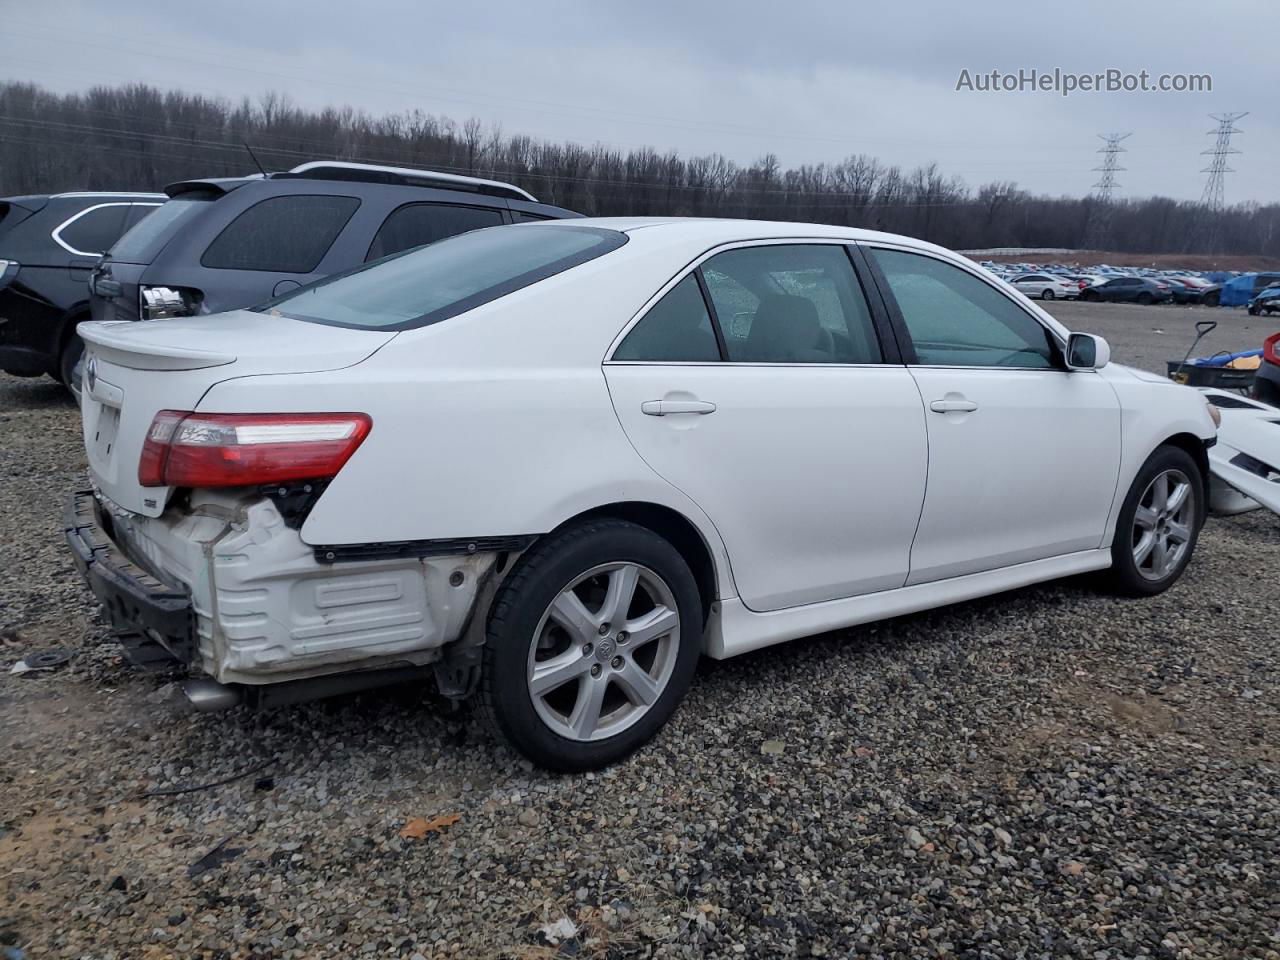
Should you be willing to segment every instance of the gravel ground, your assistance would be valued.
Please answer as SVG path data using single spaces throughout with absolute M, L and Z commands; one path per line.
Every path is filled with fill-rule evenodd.
M 1170 592 L 1146 602 L 1109 598 L 1074 580 L 798 642 L 701 669 L 685 706 L 652 746 L 602 774 L 562 778 L 533 771 L 438 700 L 403 691 L 344 698 L 261 714 L 189 715 L 174 705 L 168 680 L 123 666 L 60 541 L 59 506 L 83 467 L 75 412 L 52 383 L 0 378 L 0 540 L 0 941 L 32 958 L 645 956 L 1280 957 L 1280 667 L 1272 619 L 1280 600 L 1280 520 L 1263 513 L 1210 521 L 1190 570 Z M 1053 304 L 1065 322 L 1109 337 L 1118 359 L 1154 368 L 1185 351 L 1196 309 Z M 1274 328 L 1233 311 L 1212 311 L 1224 326 L 1211 347 L 1246 347 Z M 10 677 L 7 668 L 25 652 L 66 645 L 75 658 L 55 673 Z M 410 820 L 459 817 L 414 839 L 399 836 Z M 220 786 L 165 797 L 145 794 L 242 775 Z

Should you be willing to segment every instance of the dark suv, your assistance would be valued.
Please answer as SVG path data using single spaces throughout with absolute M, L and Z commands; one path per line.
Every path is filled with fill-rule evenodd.
M 159 207 L 166 198 L 163 194 L 86 192 L 0 198 L 0 369 L 18 376 L 50 375 L 67 382 L 82 347 L 73 332 L 77 322 L 89 319 L 88 280 L 96 260 L 128 229 Z
M 575 212 L 541 203 L 516 186 L 495 181 L 410 169 L 324 161 L 303 164 L 289 171 L 239 178 L 183 181 L 164 188 L 169 200 L 152 216 L 122 237 L 95 268 L 91 282 L 93 320 L 139 320 L 212 313 L 255 305 L 307 283 L 405 249 L 478 228 L 523 221 L 577 217 Z

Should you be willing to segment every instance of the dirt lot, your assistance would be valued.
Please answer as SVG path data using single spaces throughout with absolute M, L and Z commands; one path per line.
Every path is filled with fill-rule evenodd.
M 474 729 L 470 716 L 412 691 L 352 697 L 260 714 L 189 715 L 174 706 L 168 680 L 123 666 L 60 541 L 60 503 L 83 469 L 76 412 L 51 382 L 0 380 L 0 928 L 0 942 L 34 958 L 642 956 L 1280 957 L 1280 665 L 1274 625 L 1280 602 L 1280 522 L 1268 513 L 1210 521 L 1186 577 L 1161 598 L 1119 601 L 1072 580 L 800 642 L 701 669 L 687 703 L 653 746 L 601 775 L 559 778 L 534 772 Z M 1069 325 L 1107 336 L 1118 360 L 1155 368 L 1185 352 L 1193 319 L 1209 314 L 1222 322 L 1206 350 L 1254 346 L 1277 325 L 1226 310 L 1057 303 L 1052 310 Z M 58 645 L 74 652 L 70 665 L 48 674 L 9 675 L 23 654 Z M 460 819 L 416 839 L 399 836 L 406 821 L 452 814 Z M 246 774 L 221 785 L 164 796 L 153 791 L 213 783 Z

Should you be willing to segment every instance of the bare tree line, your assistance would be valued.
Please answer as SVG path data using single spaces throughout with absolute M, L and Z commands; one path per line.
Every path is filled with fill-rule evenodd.
M 437 169 L 515 182 L 541 199 L 591 215 L 691 215 L 820 222 L 865 227 L 918 236 L 956 249 L 1007 246 L 1082 248 L 1096 199 L 1033 195 L 1007 180 L 973 188 L 929 163 L 907 171 L 860 153 L 840 161 L 784 168 L 771 153 L 744 167 L 719 154 L 686 158 L 644 147 L 627 151 L 508 135 L 473 118 L 462 124 L 420 111 L 376 116 L 349 107 L 306 110 L 275 93 L 238 103 L 140 85 L 96 87 L 79 94 L 54 94 L 31 83 L 0 84 L 0 196 L 82 189 L 156 189 L 169 182 L 197 177 L 236 176 L 255 171 L 246 143 L 268 169 L 286 169 L 310 159 L 341 159 Z M 1183 252 L 1280 255 L 1280 204 L 1238 204 L 1213 215 L 1197 203 L 1155 197 L 1118 201 L 1109 212 L 1115 250 L 1158 253 Z

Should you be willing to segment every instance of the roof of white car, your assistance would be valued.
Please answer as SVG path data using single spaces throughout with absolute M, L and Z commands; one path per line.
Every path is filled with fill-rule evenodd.
M 631 218 L 582 218 L 542 222 L 536 226 L 584 226 L 604 228 L 626 233 L 634 239 L 660 243 L 700 242 L 709 245 L 759 239 L 834 239 L 854 241 L 875 241 L 899 243 L 958 256 L 953 252 L 916 238 L 850 227 L 797 222 L 685 217 L 635 217 Z

